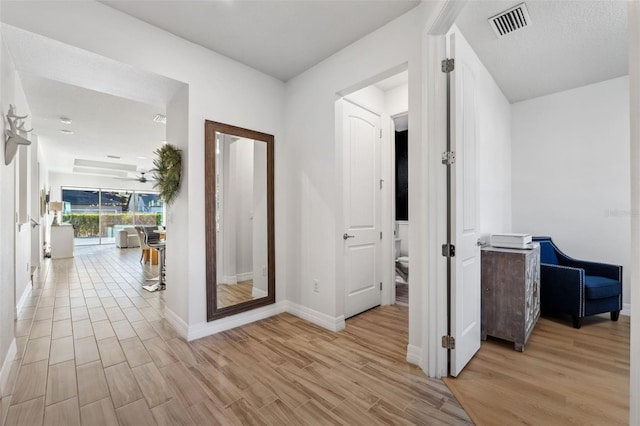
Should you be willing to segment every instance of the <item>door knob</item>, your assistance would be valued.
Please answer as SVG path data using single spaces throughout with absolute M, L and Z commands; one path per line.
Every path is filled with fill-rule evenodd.
M 343 240 L 346 240 L 350 238 L 355 238 L 355 235 L 349 235 L 346 233 L 344 233 L 343 236 Z

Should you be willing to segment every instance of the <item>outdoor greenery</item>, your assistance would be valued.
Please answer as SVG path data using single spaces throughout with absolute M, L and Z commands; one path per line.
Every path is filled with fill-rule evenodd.
M 113 236 L 113 226 L 119 226 L 134 225 L 134 215 L 130 213 L 113 213 L 101 214 L 102 222 L 100 225 L 100 215 L 97 213 L 72 213 L 68 214 L 63 214 L 63 222 L 72 224 L 74 228 L 75 238 L 98 237 Z M 162 212 L 152 213 L 136 213 L 135 215 L 136 225 L 156 225 L 158 226 L 162 224 Z

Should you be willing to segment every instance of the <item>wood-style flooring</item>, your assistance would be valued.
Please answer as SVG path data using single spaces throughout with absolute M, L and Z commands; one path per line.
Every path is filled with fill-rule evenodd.
M 563 319 L 540 318 L 522 354 L 512 349 L 514 344 L 489 338 L 458 377 L 445 379 L 446 383 L 460 402 L 476 425 L 629 425 L 629 342 L 630 324 L 629 317 L 621 316 L 618 322 L 612 322 L 607 315 L 587 317 L 580 329 L 573 329 L 569 318 Z
M 226 307 L 249 301 L 253 299 L 253 280 L 246 280 L 233 285 L 225 284 L 217 284 L 217 303 L 219 308 Z
M 77 248 L 74 259 L 46 261 L 36 279 L 31 296 L 16 323 L 18 351 L 6 389 L 2 389 L 0 407 L 5 425 L 241 425 L 303 425 L 470 424 L 469 419 L 442 381 L 427 378 L 421 370 L 405 362 L 407 339 L 407 308 L 390 306 L 374 309 L 347 321 L 347 329 L 332 333 L 291 315 L 284 314 L 188 343 L 163 318 L 164 292 L 149 293 L 141 289 L 146 276 L 157 275 L 157 267 L 139 264 L 139 250 L 97 246 Z

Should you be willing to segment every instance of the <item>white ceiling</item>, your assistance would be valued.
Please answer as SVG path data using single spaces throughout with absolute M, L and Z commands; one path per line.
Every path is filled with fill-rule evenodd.
M 611 0 L 603 1 L 553 1 L 529 0 L 525 1 L 533 25 L 498 39 L 490 28 L 487 19 L 506 9 L 521 3 L 521 0 L 510 1 L 470 1 L 463 10 L 456 23 L 507 98 L 512 103 L 619 77 L 628 74 L 627 49 L 627 2 Z
M 135 166 L 137 171 L 145 171 L 152 167 L 151 158 L 164 137 L 164 126 L 151 120 L 156 113 L 164 113 L 165 105 L 184 84 L 3 24 L 1 28 L 4 40 L 22 77 L 28 102 L 33 112 L 34 133 L 41 135 L 43 150 L 53 171 L 72 172 L 74 159 L 108 162 Z M 173 1 L 150 0 L 146 1 L 104 1 L 108 5 L 286 81 L 417 5 L 417 0 L 350 0 L 340 1 L 299 0 Z M 528 6 L 533 26 L 497 40 L 486 19 L 520 1 L 470 1 L 456 22 L 509 100 L 514 102 L 616 77 L 627 74 L 627 55 L 626 1 L 536 1 L 528 0 Z M 71 136 L 60 133 L 62 115 L 73 119 Z M 406 82 L 407 74 L 379 83 L 387 89 Z M 107 155 L 121 156 L 120 160 L 107 159 Z
M 103 3 L 148 23 L 282 80 L 286 81 L 415 7 L 419 4 L 419 0 L 276 0 L 176 1 L 122 1 L 102 0 Z
M 3 37 L 21 78 L 26 97 L 32 113 L 32 125 L 41 142 L 41 148 L 51 171 L 69 173 L 73 172 L 75 160 L 86 160 L 103 162 L 103 167 L 84 168 L 83 174 L 135 176 L 141 171 L 152 169 L 153 152 L 161 146 L 166 134 L 165 125 L 152 121 L 156 114 L 165 114 L 165 106 L 183 84 L 179 82 L 31 33 L 3 24 L 1 28 Z M 69 126 L 60 122 L 61 117 L 71 118 L 73 122 Z M 61 129 L 73 130 L 74 134 L 70 135 L 61 133 Z M 109 159 L 107 155 L 119 156 L 121 159 Z M 122 172 L 132 166 L 134 171 Z

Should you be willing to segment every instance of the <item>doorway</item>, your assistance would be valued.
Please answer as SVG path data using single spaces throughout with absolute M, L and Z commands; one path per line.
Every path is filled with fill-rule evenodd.
M 396 71 L 386 75 L 376 83 L 343 95 L 336 103 L 337 135 L 338 151 L 342 153 L 342 177 L 339 190 L 343 192 L 343 211 L 340 219 L 343 244 L 339 262 L 342 266 L 344 281 L 345 319 L 381 304 L 394 304 L 396 297 L 396 264 L 403 245 L 397 237 L 400 232 L 396 223 L 396 180 L 395 149 L 396 129 L 404 136 L 404 160 L 407 157 L 408 113 L 408 71 Z M 408 234 L 406 184 L 408 168 L 405 161 L 404 173 L 405 181 L 404 219 L 401 225 L 405 236 L 403 254 L 408 255 Z M 349 140 L 351 133 L 361 130 L 369 137 L 368 141 L 378 146 L 368 152 L 369 142 L 352 144 Z M 371 240 L 365 240 L 356 233 L 369 230 Z M 355 212 L 364 223 L 354 224 Z M 356 181 L 363 189 L 354 191 L 353 185 Z M 408 298 L 408 285 L 404 294 Z M 364 201 L 359 198 L 369 194 Z M 360 171 L 354 175 L 355 167 Z M 408 272 L 408 261 L 404 267 Z

